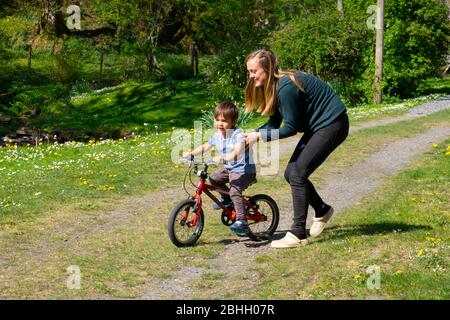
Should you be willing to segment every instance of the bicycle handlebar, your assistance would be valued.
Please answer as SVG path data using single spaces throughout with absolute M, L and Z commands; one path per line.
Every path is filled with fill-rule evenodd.
M 193 157 L 181 158 L 179 160 L 180 163 L 184 163 L 188 164 L 192 163 L 195 165 L 204 165 L 208 166 L 212 165 L 216 165 L 217 163 L 213 162 L 215 161 L 210 160 L 206 162 L 202 161 L 198 161 L 192 156 Z

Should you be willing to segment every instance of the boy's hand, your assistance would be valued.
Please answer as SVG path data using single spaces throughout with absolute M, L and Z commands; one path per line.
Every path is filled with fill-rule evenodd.
M 183 158 L 187 158 L 192 159 L 193 157 L 192 153 L 188 151 L 184 151 L 186 152 L 183 152 L 182 156 Z

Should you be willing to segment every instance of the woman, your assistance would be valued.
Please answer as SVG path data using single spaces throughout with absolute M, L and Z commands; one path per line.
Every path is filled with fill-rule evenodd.
M 307 244 L 306 223 L 308 204 L 314 208 L 315 214 L 310 231 L 311 236 L 316 237 L 321 233 L 333 214 L 334 209 L 323 201 L 308 178 L 346 138 L 348 134 L 349 124 L 345 106 L 331 87 L 321 80 L 307 73 L 283 71 L 278 68 L 276 55 L 269 50 L 262 49 L 253 52 L 247 57 L 246 61 L 249 78 L 245 94 L 245 104 L 248 111 L 255 110 L 265 116 L 269 116 L 268 122 L 254 132 L 248 134 L 245 141 L 250 144 L 259 140 L 268 141 L 285 138 L 294 135 L 298 132 L 304 132 L 285 170 L 285 177 L 291 187 L 292 194 L 294 215 L 291 230 L 280 240 L 272 241 L 271 247 L 278 248 L 291 248 Z M 282 128 L 279 126 L 284 123 Z

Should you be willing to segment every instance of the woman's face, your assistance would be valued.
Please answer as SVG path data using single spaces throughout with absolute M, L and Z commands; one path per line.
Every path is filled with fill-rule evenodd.
M 255 86 L 256 87 L 260 87 L 264 86 L 267 78 L 267 75 L 260 63 L 258 57 L 253 57 L 255 58 L 251 59 L 247 62 L 247 69 L 249 73 L 249 78 L 254 80 Z

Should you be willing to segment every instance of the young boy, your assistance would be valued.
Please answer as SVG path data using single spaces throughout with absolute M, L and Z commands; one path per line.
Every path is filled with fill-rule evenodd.
M 242 193 L 248 186 L 256 181 L 256 170 L 251 149 L 245 150 L 245 137 L 243 132 L 235 126 L 239 115 L 237 107 L 232 102 L 222 102 L 217 105 L 214 112 L 214 126 L 217 130 L 214 136 L 206 143 L 200 146 L 191 152 L 184 152 L 182 157 L 195 156 L 203 153 L 215 146 L 220 154 L 214 157 L 213 161 L 217 163 L 225 163 L 224 168 L 216 171 L 209 177 L 211 185 L 217 188 L 227 189 L 226 182 L 230 182 L 230 187 L 229 196 L 222 193 L 222 201 L 226 206 L 231 200 L 236 211 L 236 220 L 229 228 L 234 232 L 240 234 L 246 233 L 248 224 L 245 215 Z

